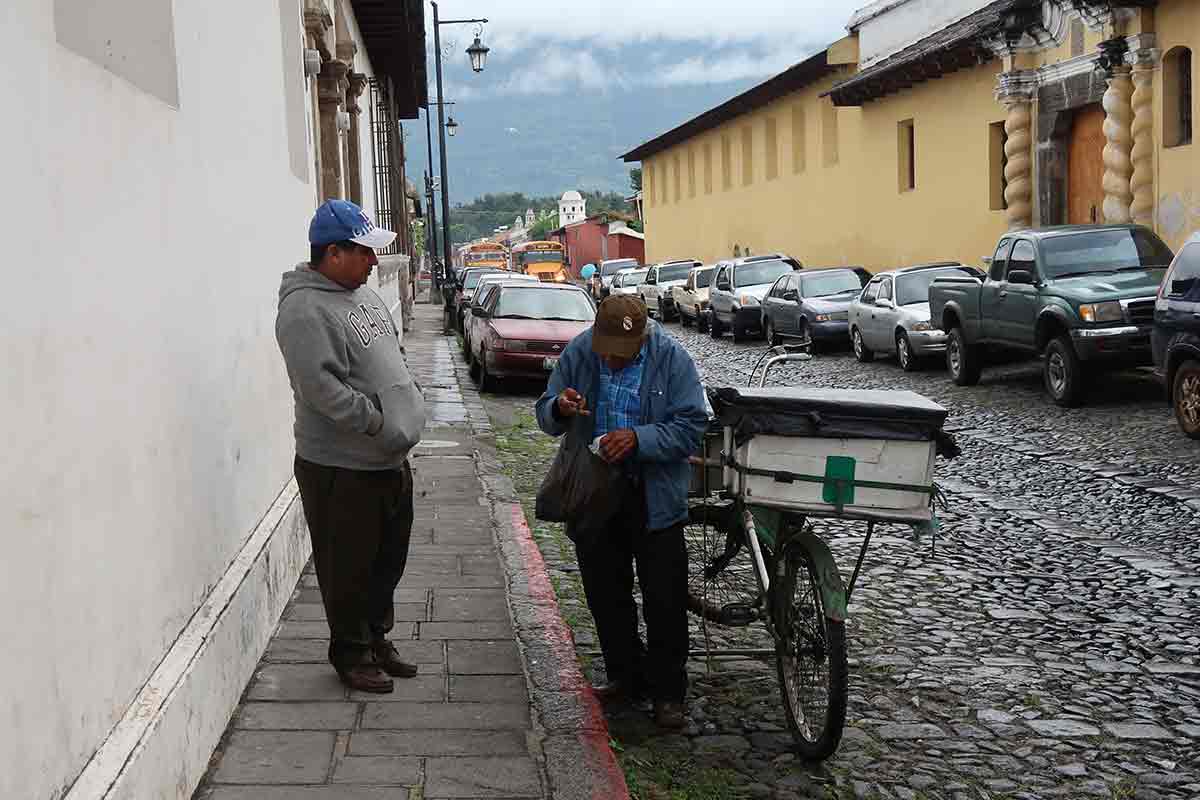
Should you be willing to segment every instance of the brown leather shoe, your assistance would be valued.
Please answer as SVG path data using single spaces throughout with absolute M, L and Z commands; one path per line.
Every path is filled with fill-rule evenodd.
M 380 694 L 391 693 L 394 689 L 394 682 L 374 663 L 363 663 L 336 670 L 343 683 L 350 688 L 360 691 Z
M 389 640 L 378 640 L 372 643 L 372 651 L 379 667 L 389 675 L 401 678 L 411 678 L 417 676 L 418 670 L 416 665 L 404 661 L 400 658 L 396 648 Z
M 687 721 L 683 704 L 679 703 L 662 701 L 654 701 L 654 718 L 657 725 L 662 728 L 678 730 L 686 727 Z

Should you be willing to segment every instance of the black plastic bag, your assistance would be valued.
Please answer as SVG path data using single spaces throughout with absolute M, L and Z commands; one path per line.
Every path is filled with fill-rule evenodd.
M 577 523 L 586 519 L 589 525 L 601 524 L 608 521 L 619 507 L 619 498 L 622 488 L 622 479 L 619 469 L 605 461 L 568 435 L 563 440 L 556 456 L 537 493 L 535 505 L 535 517 L 541 521 Z

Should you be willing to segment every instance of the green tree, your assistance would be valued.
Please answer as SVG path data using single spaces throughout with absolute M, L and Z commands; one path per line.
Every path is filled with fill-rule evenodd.
M 642 168 L 631 168 L 629 173 L 631 189 L 636 193 L 642 190 Z
M 547 212 L 537 219 L 536 223 L 530 228 L 528 236 L 531 241 L 546 240 L 550 232 L 558 227 L 558 222 L 557 213 L 551 213 Z
M 425 254 L 426 243 L 425 228 L 425 220 L 416 220 L 411 224 L 412 232 L 412 238 L 414 245 L 414 249 L 418 256 Z

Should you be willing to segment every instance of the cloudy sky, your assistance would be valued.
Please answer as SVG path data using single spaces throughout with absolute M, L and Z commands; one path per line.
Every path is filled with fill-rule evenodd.
M 482 39 L 492 50 L 489 63 L 495 67 L 477 76 L 470 74 L 463 51 L 474 35 L 470 26 L 442 26 L 448 98 L 468 99 L 480 92 L 518 95 L 721 83 L 762 79 L 780 71 L 845 35 L 845 24 L 855 9 L 869 4 L 867 0 L 641 0 L 626 3 L 550 2 L 543 0 L 445 0 L 438 5 L 441 19 L 487 17 Z
M 446 100 L 457 103 L 447 111 L 458 123 L 457 137 L 448 146 L 452 204 L 489 192 L 522 191 L 535 196 L 560 194 L 566 188 L 622 190 L 628 187 L 628 166 L 619 160 L 619 154 L 787 68 L 846 35 L 845 26 L 853 13 L 870 0 L 639 0 L 608 2 L 525 0 L 442 0 L 439 6 L 441 20 L 487 17 L 481 39 L 491 50 L 484 73 L 472 74 L 464 51 L 475 35 L 472 25 L 441 26 Z M 427 164 L 421 125 L 415 125 L 412 143 L 415 164 Z M 436 98 L 433 73 L 433 25 L 428 19 L 430 98 Z

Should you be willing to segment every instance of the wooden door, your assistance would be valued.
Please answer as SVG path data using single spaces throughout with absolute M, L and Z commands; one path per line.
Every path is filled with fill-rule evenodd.
M 1103 131 L 1105 113 L 1099 104 L 1080 108 L 1075 114 L 1068 147 L 1068 224 L 1102 223 L 1104 193 L 1102 183 L 1104 168 L 1102 153 L 1106 142 Z

